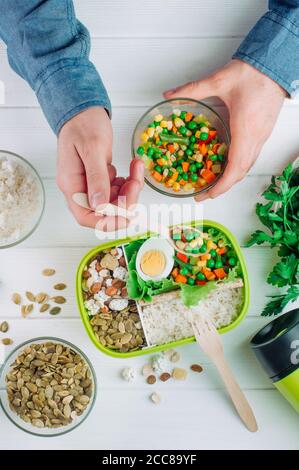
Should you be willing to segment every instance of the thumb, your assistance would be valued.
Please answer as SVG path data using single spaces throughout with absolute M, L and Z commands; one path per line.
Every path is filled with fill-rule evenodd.
M 109 203 L 110 197 L 110 180 L 107 161 L 106 155 L 102 154 L 98 149 L 95 151 L 90 153 L 88 157 L 84 163 L 85 168 L 88 192 L 89 202 L 91 207 L 95 209 L 98 205 Z
M 212 84 L 212 80 L 208 78 L 196 81 L 189 82 L 183 85 L 164 92 L 163 95 L 166 99 L 173 98 L 192 98 L 197 100 L 206 98 L 211 96 L 215 96 L 215 89 Z

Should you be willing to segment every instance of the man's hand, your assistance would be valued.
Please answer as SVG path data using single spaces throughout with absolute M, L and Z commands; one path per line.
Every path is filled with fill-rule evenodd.
M 73 193 L 84 192 L 88 194 L 90 206 L 94 208 L 102 204 L 111 203 L 128 208 L 137 202 L 138 196 L 143 184 L 143 163 L 137 159 L 132 161 L 130 167 L 130 174 L 129 178 L 117 177 L 115 168 L 112 164 L 112 126 L 106 111 L 100 107 L 92 107 L 80 113 L 67 122 L 61 129 L 58 140 L 57 184 L 65 196 L 70 209 L 79 224 L 90 227 L 96 227 L 100 230 L 110 231 L 123 228 L 127 225 L 127 221 L 124 217 L 102 216 L 96 216 L 93 211 L 78 206 L 72 199 Z
M 221 69 L 204 79 L 186 84 L 182 86 L 164 93 L 165 98 L 189 97 L 200 100 L 212 96 L 218 96 L 228 108 L 230 117 L 231 143 L 228 158 L 228 163 L 223 176 L 219 182 L 207 192 L 194 198 L 199 201 L 209 198 L 214 198 L 225 192 L 244 177 L 256 160 L 262 147 L 271 133 L 281 109 L 286 93 L 277 83 L 251 66 L 239 60 L 233 60 Z

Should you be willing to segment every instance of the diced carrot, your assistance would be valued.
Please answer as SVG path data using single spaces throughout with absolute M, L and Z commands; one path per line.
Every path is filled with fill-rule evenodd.
M 159 166 L 165 166 L 165 165 L 167 162 L 165 159 L 161 158 L 157 159 L 156 161 Z
M 206 166 L 207 170 L 210 170 L 213 165 L 213 162 L 211 160 L 207 160 L 206 162 Z
M 175 133 L 177 133 L 177 127 L 174 125 L 173 124 L 172 131 Z
M 177 172 L 174 172 L 171 178 L 173 181 L 176 181 L 179 175 L 180 174 L 176 171 Z
M 216 175 L 211 171 L 207 169 L 204 169 L 201 173 L 201 175 L 205 180 L 207 183 L 211 183 L 216 177 Z
M 161 182 L 162 180 L 162 174 L 158 173 L 160 172 L 154 171 L 153 170 L 152 175 L 153 177 L 156 181 Z
M 211 255 L 209 254 L 204 254 L 200 256 L 200 260 L 203 261 L 209 260 L 211 257 Z
M 190 112 L 187 112 L 186 116 L 185 117 L 185 121 L 187 122 L 191 121 L 191 120 L 193 116 L 194 115 Z
M 179 273 L 178 268 L 177 267 L 173 269 L 171 275 L 172 273 L 173 278 L 176 278 Z
M 187 277 L 180 274 L 178 274 L 175 279 L 175 282 L 180 283 L 185 283 L 183 284 L 187 283 Z
M 218 279 L 222 279 L 226 277 L 227 275 L 227 274 L 224 270 L 223 268 L 219 268 L 214 270 L 214 274 L 216 275 Z
M 167 148 L 171 153 L 174 153 L 175 152 L 175 148 L 173 144 L 169 144 L 168 143 Z
M 181 239 L 185 244 L 187 241 L 185 237 L 184 232 L 181 237 Z
M 206 283 L 206 281 L 202 280 L 196 280 L 196 285 L 205 285 Z
M 167 187 L 171 187 L 173 185 L 174 181 L 170 178 L 169 179 L 165 181 L 165 186 Z
M 207 268 L 203 267 L 202 270 L 203 273 L 208 280 L 214 280 L 216 277 L 214 273 L 210 270 Z
M 218 255 L 222 255 L 225 254 L 227 250 L 226 247 L 220 247 L 222 248 L 218 248 L 217 247 L 216 252 Z
M 181 166 L 182 166 L 182 168 L 185 173 L 188 172 L 189 166 L 190 166 L 189 162 L 183 162 Z
M 209 133 L 209 138 L 210 136 L 213 140 L 214 139 L 217 133 L 217 131 L 215 130 L 210 130 Z
M 176 256 L 177 256 L 177 258 L 185 263 L 189 262 L 188 261 L 188 256 L 182 253 L 178 252 Z
M 180 185 L 183 186 L 187 183 L 184 179 L 181 179 L 179 182 Z
M 204 156 L 207 152 L 207 148 L 205 143 L 204 143 L 200 145 L 200 153 Z
M 220 143 L 216 143 L 218 144 L 214 144 L 212 148 L 214 154 L 217 154 L 217 151 L 220 145 Z

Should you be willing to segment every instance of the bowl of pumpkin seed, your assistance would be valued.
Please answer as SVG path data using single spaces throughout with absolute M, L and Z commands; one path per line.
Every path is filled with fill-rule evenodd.
M 51 337 L 39 337 L 22 343 L 9 354 L 0 370 L 0 405 L 9 420 L 19 428 L 31 434 L 48 437 L 62 435 L 75 429 L 86 419 L 92 410 L 95 402 L 97 393 L 96 376 L 92 365 L 86 355 L 74 345 L 62 339 Z

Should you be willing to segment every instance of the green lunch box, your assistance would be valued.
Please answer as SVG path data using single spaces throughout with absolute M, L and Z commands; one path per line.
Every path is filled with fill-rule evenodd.
M 289 402 L 298 413 L 299 411 L 299 308 L 288 312 L 269 323 L 258 332 L 252 339 L 250 344 L 253 351 L 269 377 L 275 386 Z
M 145 346 L 139 350 L 121 353 L 104 346 L 100 343 L 95 334 L 90 323 L 88 311 L 84 308 L 84 301 L 81 284 L 82 282 L 82 274 L 86 266 L 93 257 L 102 250 L 118 247 L 122 247 L 130 242 L 152 236 L 157 236 L 157 234 L 148 232 L 136 236 L 105 243 L 91 250 L 84 256 L 79 265 L 76 278 L 76 287 L 77 301 L 80 313 L 83 323 L 90 338 L 96 347 L 101 351 L 112 357 L 125 358 L 158 352 L 165 349 L 172 348 L 196 341 L 194 337 L 190 337 L 173 342 L 155 346 Z M 206 220 L 198 221 L 187 222 L 180 225 L 185 225 L 196 226 L 201 225 L 205 228 L 215 228 L 224 234 L 231 244 L 239 260 L 242 272 L 244 287 L 244 300 L 242 308 L 237 318 L 229 325 L 219 329 L 219 333 L 225 333 L 236 327 L 242 320 L 246 314 L 249 307 L 249 279 L 244 258 L 237 240 L 229 230 L 217 222 Z M 143 324 L 141 316 L 141 324 Z

